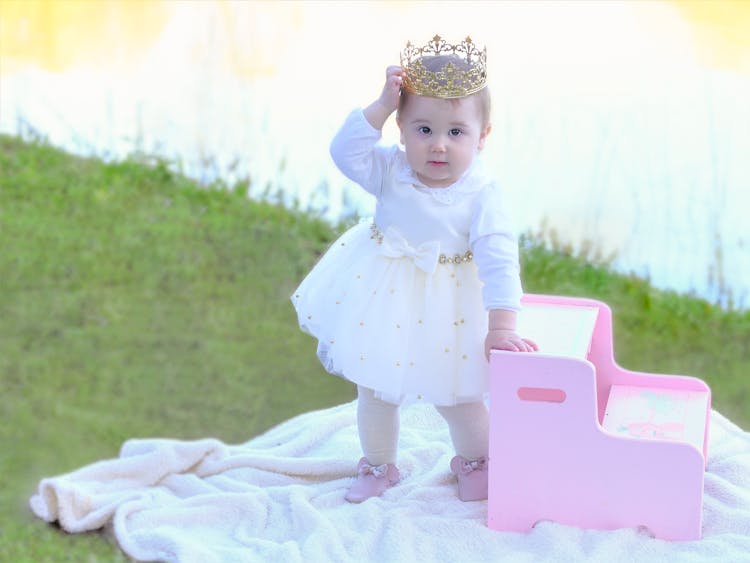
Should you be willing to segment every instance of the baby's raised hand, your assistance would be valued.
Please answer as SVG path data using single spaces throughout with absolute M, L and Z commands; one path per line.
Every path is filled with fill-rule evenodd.
M 379 99 L 379 103 L 386 109 L 391 112 L 395 111 L 398 107 L 399 102 L 400 90 L 402 85 L 404 73 L 403 68 L 399 66 L 389 66 L 386 70 L 386 81 Z
M 400 90 L 402 85 L 404 72 L 401 66 L 389 66 L 386 70 L 386 81 L 380 96 L 362 111 L 367 121 L 376 129 L 381 129 L 388 118 L 398 108 L 399 102 Z

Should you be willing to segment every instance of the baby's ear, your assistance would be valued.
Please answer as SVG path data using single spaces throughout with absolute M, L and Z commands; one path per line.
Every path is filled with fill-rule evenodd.
M 397 115 L 395 120 L 400 132 L 400 142 L 403 146 L 404 142 L 404 134 L 401 121 L 398 115 Z
M 478 145 L 478 150 L 482 150 L 484 147 L 485 142 L 487 137 L 490 133 L 492 129 L 491 123 L 490 125 L 489 122 L 480 134 Z

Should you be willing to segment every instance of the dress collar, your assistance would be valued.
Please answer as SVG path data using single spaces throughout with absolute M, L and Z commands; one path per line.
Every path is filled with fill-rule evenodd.
M 400 149 L 395 172 L 395 179 L 401 183 L 411 184 L 418 191 L 429 194 L 438 201 L 445 203 L 452 203 L 458 194 L 475 192 L 483 187 L 487 182 L 487 177 L 483 163 L 479 157 L 475 158 L 472 164 L 458 180 L 452 184 L 443 188 L 434 188 L 427 186 L 419 180 L 416 174 L 407 162 L 405 152 Z

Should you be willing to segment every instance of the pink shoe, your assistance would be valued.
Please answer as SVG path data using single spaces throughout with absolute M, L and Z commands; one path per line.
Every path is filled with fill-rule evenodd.
M 468 460 L 461 456 L 456 455 L 451 461 L 450 467 L 453 474 L 457 475 L 458 483 L 458 496 L 460 500 L 465 501 L 486 500 L 488 497 L 488 474 L 487 465 L 488 461 L 486 457 L 482 457 L 475 460 Z
M 358 475 L 355 481 L 350 488 L 345 497 L 346 500 L 353 503 L 359 503 L 364 501 L 371 497 L 381 495 L 385 490 L 399 481 L 400 475 L 398 470 L 394 464 L 384 464 L 377 466 L 373 466 L 363 457 L 358 464 Z

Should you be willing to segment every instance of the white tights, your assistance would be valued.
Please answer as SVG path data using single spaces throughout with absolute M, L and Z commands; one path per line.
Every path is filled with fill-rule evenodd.
M 370 464 L 396 463 L 398 438 L 400 423 L 399 412 L 400 406 L 376 398 L 373 390 L 358 385 L 358 406 L 357 411 L 359 436 L 364 455 Z M 469 460 L 473 460 L 488 455 L 488 434 L 489 418 L 487 408 L 482 401 L 470 403 L 463 403 L 452 406 L 435 406 L 436 410 L 446 421 L 449 427 L 451 437 L 456 453 Z

